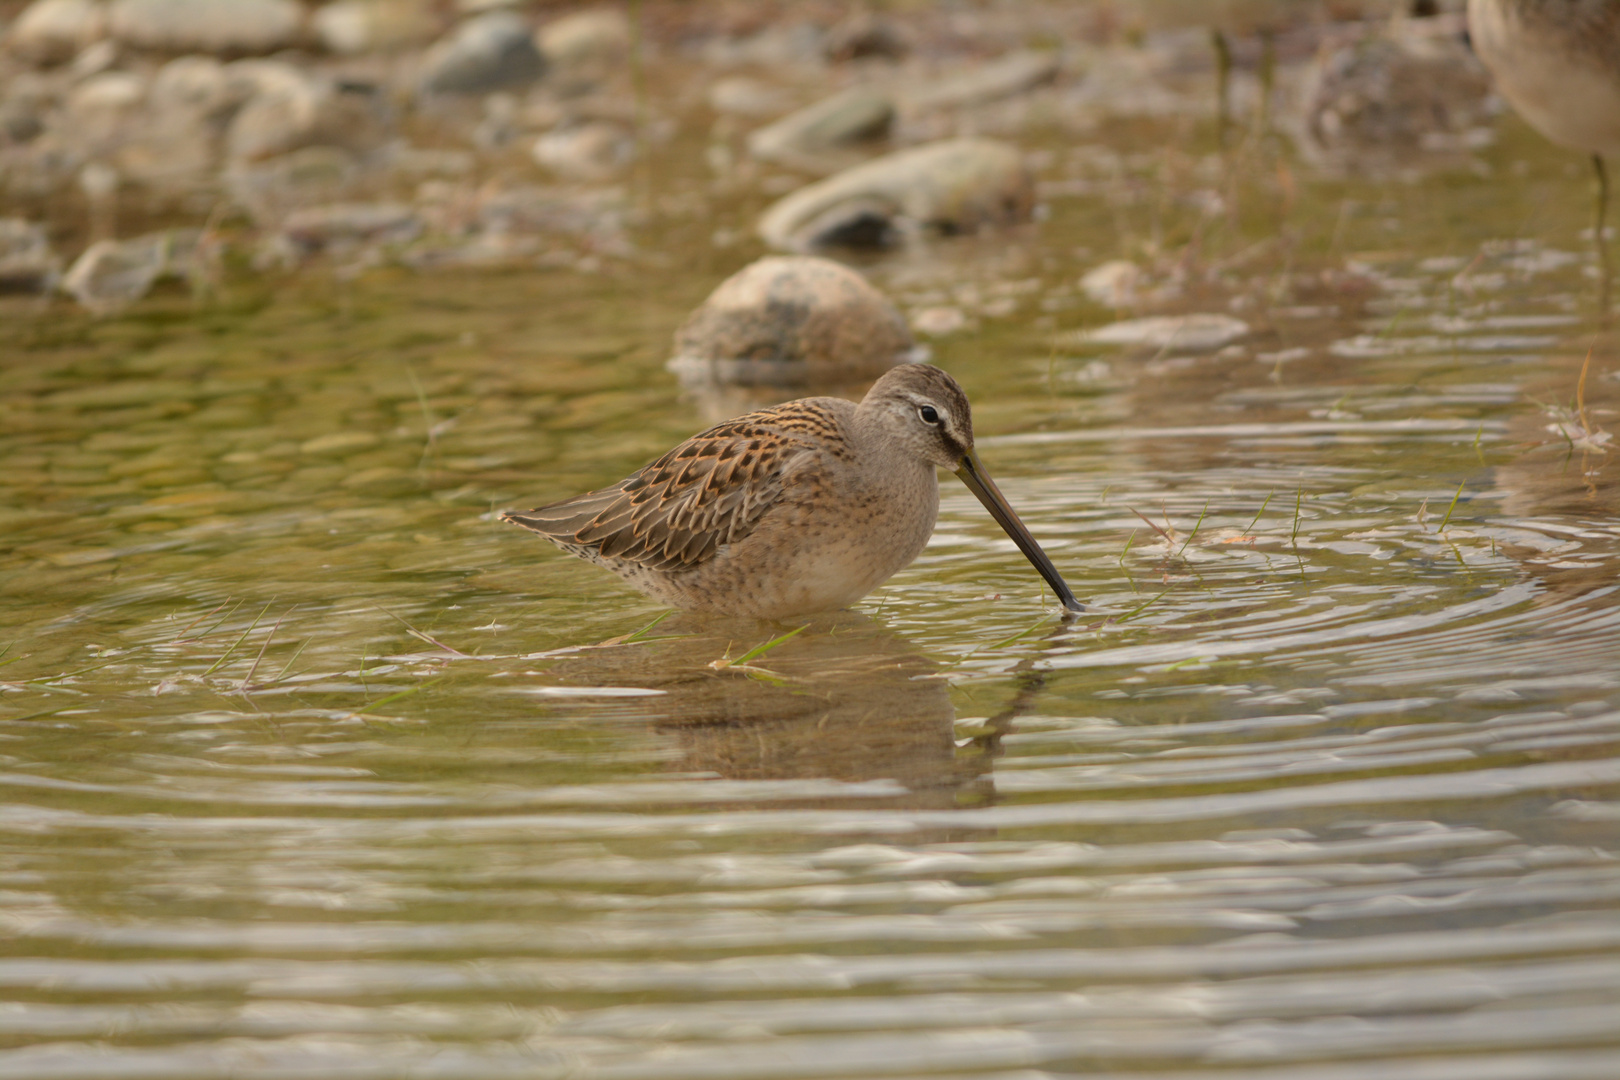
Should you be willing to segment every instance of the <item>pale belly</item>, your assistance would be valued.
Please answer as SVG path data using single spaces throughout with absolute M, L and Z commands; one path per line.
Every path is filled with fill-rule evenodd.
M 1527 31 L 1510 12 L 1510 0 L 1469 0 L 1469 30 L 1476 51 L 1495 77 L 1500 92 L 1527 122 L 1554 143 L 1588 153 L 1607 155 L 1620 154 L 1620 72 L 1606 70 L 1593 55 L 1571 48 L 1554 34 Z
M 913 561 L 933 532 L 938 506 L 937 484 L 930 482 L 872 500 L 863 513 L 831 519 L 812 514 L 796 519 L 785 514 L 694 571 L 667 578 L 626 579 L 646 593 L 678 607 L 730 615 L 777 619 L 845 608 L 858 601 Z

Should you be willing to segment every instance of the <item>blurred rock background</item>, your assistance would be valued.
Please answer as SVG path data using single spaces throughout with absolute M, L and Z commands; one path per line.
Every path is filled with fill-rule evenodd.
M 222 275 L 288 273 L 321 263 L 346 274 L 383 263 L 417 268 L 523 265 L 591 272 L 620 260 L 655 259 L 659 222 L 742 205 L 756 219 L 751 227 L 717 226 L 713 244 L 806 252 L 903 246 L 919 237 L 1005 227 L 1039 217 L 1041 186 L 1075 182 L 1053 174 L 1053 154 L 1022 144 L 1032 128 L 1086 143 L 1105 125 L 1140 117 L 1212 117 L 1255 138 L 1290 138 L 1313 169 L 1413 171 L 1487 143 L 1495 105 L 1486 76 L 1465 47 L 1458 4 L 1426 5 L 1423 19 L 1392 0 L 1303 0 L 1287 3 L 1094 0 L 1088 3 L 764 2 L 670 0 L 590 5 L 488 0 L 6 0 L 0 13 L 0 289 L 115 311 L 167 277 L 206 291 Z

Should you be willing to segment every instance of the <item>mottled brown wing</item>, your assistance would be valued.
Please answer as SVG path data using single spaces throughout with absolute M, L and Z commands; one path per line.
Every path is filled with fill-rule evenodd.
M 501 519 L 532 529 L 575 554 L 638 564 L 654 571 L 669 572 L 694 568 L 713 556 L 720 546 L 744 539 L 783 495 L 785 475 L 803 455 L 816 453 L 815 448 L 793 430 L 804 421 L 782 416 L 780 407 L 741 417 L 697 435 L 616 485 L 529 511 L 504 513 Z

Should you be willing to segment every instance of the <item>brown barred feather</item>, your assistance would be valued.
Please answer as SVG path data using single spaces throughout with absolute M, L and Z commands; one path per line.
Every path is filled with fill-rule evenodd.
M 815 398 L 794 401 L 741 416 L 696 435 L 617 484 L 537 509 L 503 514 L 503 519 L 535 531 L 578 555 L 633 562 L 660 573 L 690 569 L 713 557 L 721 546 L 745 539 L 782 495 L 784 474 L 807 457 L 825 453 L 840 457 L 848 453 L 836 415 Z

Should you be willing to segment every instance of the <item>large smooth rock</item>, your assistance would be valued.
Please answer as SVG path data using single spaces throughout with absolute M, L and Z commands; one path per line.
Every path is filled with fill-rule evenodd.
M 810 383 L 832 384 L 874 378 L 895 364 L 917 358 L 916 345 L 903 317 L 879 291 L 852 269 L 826 259 L 803 256 L 765 256 L 724 281 L 676 332 L 675 354 L 666 366 L 688 385 L 792 386 Z
M 71 58 L 103 36 L 106 28 L 106 10 L 100 0 L 36 0 L 16 18 L 5 38 L 12 51 L 29 59 L 46 63 L 57 63 Z
M 51 288 L 60 274 L 61 261 L 52 249 L 43 226 L 17 218 L 0 218 L 0 292 L 44 292 Z
M 536 46 L 533 34 L 526 20 L 515 12 L 496 10 L 464 22 L 431 48 L 423 60 L 422 91 L 431 94 L 477 94 L 527 85 L 545 74 L 546 63 Z
M 336 0 L 317 10 L 312 19 L 312 28 L 324 47 L 338 54 L 355 54 L 401 50 L 431 40 L 438 29 L 431 5 L 423 0 Z
M 974 106 L 1014 95 L 1051 81 L 1060 69 L 1061 59 L 1055 52 L 1028 50 L 1011 53 L 974 69 L 927 84 L 905 96 L 909 109 L 921 111 Z
M 243 54 L 266 53 L 295 44 L 303 30 L 306 14 L 302 5 L 293 0 L 114 0 L 108 17 L 112 36 L 132 46 L 172 52 L 197 52 Z
M 888 137 L 895 119 L 895 106 L 889 92 L 857 85 L 790 114 L 752 133 L 747 143 L 753 157 L 815 172 L 829 172 L 850 164 L 844 151 L 859 143 L 871 143 Z
M 889 246 L 922 229 L 946 234 L 968 232 L 989 225 L 1027 220 L 1033 207 L 1034 187 L 1020 153 L 1010 145 L 987 139 L 969 138 L 942 141 L 892 153 L 795 191 L 766 210 L 758 224 L 759 235 L 774 247 L 803 252 L 824 246 Z

